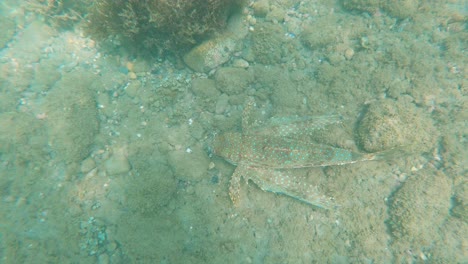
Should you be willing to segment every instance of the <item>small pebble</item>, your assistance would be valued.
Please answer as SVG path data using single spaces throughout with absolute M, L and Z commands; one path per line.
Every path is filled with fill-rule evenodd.
M 242 59 L 235 59 L 232 64 L 233 67 L 242 68 L 247 68 L 249 67 L 249 63 L 246 60 Z
M 134 72 L 134 64 L 131 62 L 127 62 L 126 64 L 126 68 L 127 68 L 129 72 Z
M 350 48 L 348 48 L 345 50 L 345 54 L 344 54 L 346 59 L 349 60 L 354 56 L 354 50 Z
M 129 78 L 132 79 L 137 79 L 137 75 L 133 72 L 129 72 L 128 75 Z
M 215 168 L 215 166 L 214 162 L 210 162 L 208 168 L 209 170 L 210 168 L 210 170 Z

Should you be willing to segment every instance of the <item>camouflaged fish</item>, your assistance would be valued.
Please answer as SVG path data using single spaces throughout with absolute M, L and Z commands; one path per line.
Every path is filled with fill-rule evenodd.
M 341 122 L 340 116 L 304 117 L 272 118 L 266 123 L 259 125 L 252 118 L 251 113 L 255 102 L 250 99 L 243 113 L 242 122 L 242 132 L 226 133 L 215 137 L 213 145 L 213 153 L 222 157 L 232 164 L 237 165 L 231 179 L 229 193 L 232 201 L 237 207 L 240 197 L 240 181 L 242 176 L 246 181 L 250 180 L 263 190 L 286 195 L 320 208 L 329 209 L 335 206 L 333 199 L 320 194 L 318 188 L 305 183 L 299 178 L 292 175 L 293 169 L 302 168 L 348 164 L 375 159 L 375 155 L 353 152 L 348 150 L 301 140 L 302 136 L 309 134 L 318 129 L 322 129 L 331 124 L 336 124 Z

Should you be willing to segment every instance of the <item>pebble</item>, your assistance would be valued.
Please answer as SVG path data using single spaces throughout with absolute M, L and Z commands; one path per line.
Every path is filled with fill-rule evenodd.
M 81 166 L 81 171 L 84 175 L 85 174 L 89 172 L 96 167 L 96 165 L 95 161 L 91 158 L 90 157 L 82 161 Z
M 261 1 L 256 1 L 252 6 L 255 16 L 261 17 L 265 17 L 268 13 L 270 8 L 269 6 L 269 2 L 266 0 L 259 0 Z
M 110 175 L 116 175 L 126 173 L 131 169 L 131 167 L 125 155 L 122 151 L 117 151 L 105 162 L 105 166 L 106 172 Z
M 233 67 L 240 68 L 248 68 L 249 66 L 249 64 L 246 60 L 242 59 L 235 59 L 232 64 Z
M 346 59 L 349 60 L 354 56 L 354 50 L 350 48 L 348 48 L 345 50 L 345 54 L 344 54 Z
M 135 72 L 129 72 L 128 75 L 129 78 L 132 79 L 137 79 L 137 74 L 136 76 Z
M 215 168 L 215 163 L 214 162 L 210 162 L 208 168 L 210 170 Z
M 104 253 L 98 256 L 98 263 L 101 264 L 106 264 L 110 263 L 109 256 L 105 253 Z
M 113 253 L 117 248 L 117 246 L 116 242 L 111 242 L 107 245 L 106 249 L 107 247 L 107 252 Z
M 134 64 L 131 62 L 127 62 L 126 64 L 126 68 L 129 70 L 127 71 L 134 72 Z
M 184 55 L 183 59 L 186 65 L 190 67 L 193 70 L 199 72 L 208 72 L 213 69 L 225 63 L 230 59 L 231 55 L 234 51 L 236 43 L 235 39 L 234 39 L 227 35 L 223 35 L 213 39 L 211 39 L 195 47 L 190 51 Z
M 128 95 L 133 98 L 137 96 L 140 88 L 142 83 L 137 80 L 129 83 L 125 90 L 127 95 Z

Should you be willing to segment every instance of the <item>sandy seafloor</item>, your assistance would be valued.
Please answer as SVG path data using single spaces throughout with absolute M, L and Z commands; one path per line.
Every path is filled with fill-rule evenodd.
M 168 61 L 133 57 L 120 50 L 109 52 L 83 33 L 78 22 L 75 29 L 58 29 L 50 21 L 26 8 L 27 4 L 4 0 L 0 5 L 0 263 L 468 263 L 467 102 L 467 9 L 465 1 L 421 1 L 419 6 L 403 0 L 402 19 L 394 9 L 366 12 L 352 9 L 334 1 L 281 1 L 269 0 L 246 8 L 240 19 L 245 34 L 228 62 L 208 73 L 195 73 L 185 66 Z M 306 177 L 303 182 L 318 186 L 325 194 L 334 198 L 339 207 L 331 210 L 320 209 L 285 196 L 261 191 L 255 184 L 242 182 L 240 206 L 234 208 L 228 194 L 229 181 L 235 167 L 218 157 L 208 155 L 206 148 L 212 134 L 240 130 L 242 108 L 248 97 L 253 97 L 264 116 L 315 116 L 337 114 L 344 116 L 344 123 L 316 136 L 321 143 L 362 152 L 376 152 L 404 146 L 405 151 L 394 151 L 386 159 L 348 165 L 301 169 L 293 172 Z

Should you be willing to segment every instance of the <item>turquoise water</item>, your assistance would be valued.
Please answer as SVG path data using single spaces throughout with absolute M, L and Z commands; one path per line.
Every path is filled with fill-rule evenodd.
M 466 43 L 466 7 L 462 1 L 388 1 L 384 4 L 377 1 L 256 1 L 230 19 L 226 31 L 178 57 L 172 54 L 154 58 L 132 50 L 113 37 L 106 41 L 93 39 L 83 28 L 86 22 L 85 1 L 19 1 L 5 0 L 0 8 L 0 263 L 439 263 L 467 263 L 467 174 Z M 331 199 L 338 206 L 329 210 L 318 208 L 283 195 L 262 191 L 256 182 L 241 180 L 237 206 L 233 205 L 230 195 L 230 178 L 237 167 L 207 151 L 216 135 L 228 132 L 243 132 L 247 123 L 264 136 L 281 130 L 285 119 L 305 124 L 303 140 L 363 154 L 392 152 L 383 159 L 342 165 L 280 170 L 305 185 L 312 186 Z M 256 111 L 247 117 L 242 113 L 249 98 L 254 99 Z M 317 116 L 343 117 L 340 122 L 319 120 L 313 122 Z M 270 180 L 257 168 L 243 173 L 254 173 L 258 180 Z M 254 167 L 260 165 L 243 162 L 239 165 Z M 329 127 L 322 124 L 339 123 Z

